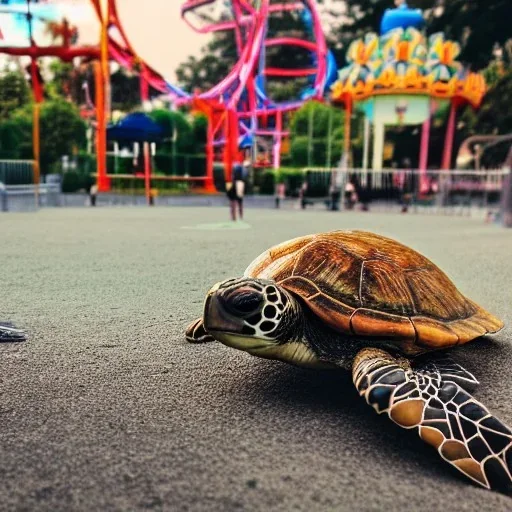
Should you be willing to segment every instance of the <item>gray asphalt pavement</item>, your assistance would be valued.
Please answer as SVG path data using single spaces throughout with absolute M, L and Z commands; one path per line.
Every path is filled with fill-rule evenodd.
M 463 292 L 505 320 L 509 326 L 499 334 L 453 352 L 453 356 L 482 380 L 476 396 L 503 420 L 512 425 L 512 260 L 512 231 L 464 218 L 407 215 L 258 210 L 247 211 L 248 227 L 210 229 L 209 223 L 225 222 L 228 212 L 219 208 L 100 208 L 43 210 L 37 213 L 0 215 L 0 320 L 10 320 L 29 330 L 30 340 L 23 344 L 0 344 L 0 510 L 40 511 L 153 510 L 186 511 L 333 511 L 511 511 L 512 498 L 475 487 L 441 461 L 432 448 L 378 415 L 358 397 L 348 374 L 310 371 L 256 358 L 215 343 L 199 346 L 187 345 L 182 332 L 188 322 L 200 315 L 204 294 L 215 281 L 241 274 L 251 260 L 270 245 L 301 234 L 341 228 L 367 229 L 391 236 L 426 254 L 446 271 Z

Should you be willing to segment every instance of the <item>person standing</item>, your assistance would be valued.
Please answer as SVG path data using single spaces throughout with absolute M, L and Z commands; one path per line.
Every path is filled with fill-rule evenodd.
M 237 221 L 237 209 L 240 220 L 243 220 L 243 200 L 245 192 L 245 183 L 243 175 L 243 169 L 241 163 L 236 163 L 233 168 L 233 178 L 232 182 L 226 184 L 226 188 L 227 196 L 230 201 L 230 205 L 231 217 L 233 221 Z
M 276 210 L 280 208 L 281 201 L 285 199 L 286 187 L 285 183 L 279 182 L 281 183 L 277 183 L 275 190 L 275 204 Z
M 96 205 L 96 201 L 97 197 L 98 189 L 97 185 L 94 183 L 90 185 L 89 192 L 89 196 L 90 206 L 95 207 Z
M 355 186 L 353 182 L 352 178 L 350 178 L 345 185 L 344 193 L 345 197 L 345 208 L 348 210 L 352 210 L 357 201 L 357 195 Z

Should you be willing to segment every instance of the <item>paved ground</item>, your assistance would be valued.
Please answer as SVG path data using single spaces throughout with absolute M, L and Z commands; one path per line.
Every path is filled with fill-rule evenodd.
M 442 266 L 467 294 L 512 324 L 510 284 L 512 280 L 512 231 L 462 218 L 265 210 L 248 210 L 249 229 L 182 229 L 186 226 L 225 221 L 227 213 L 224 209 L 160 208 L 46 210 L 36 213 L 0 215 L 0 319 L 16 321 L 31 332 L 29 343 L 0 346 L 0 510 L 162 510 L 177 511 L 360 510 L 454 510 L 512 511 L 512 498 L 474 487 L 440 461 L 434 451 L 415 437 L 378 416 L 356 396 L 348 375 L 300 370 L 277 362 L 260 360 L 217 344 L 190 346 L 183 340 L 184 325 L 200 314 L 203 295 L 214 281 L 240 274 L 250 260 L 269 245 L 301 234 L 338 228 L 364 228 L 391 235 L 421 251 Z M 482 384 L 477 396 L 506 422 L 512 425 L 512 331 L 509 327 L 491 340 L 480 341 L 454 355 L 481 378 Z

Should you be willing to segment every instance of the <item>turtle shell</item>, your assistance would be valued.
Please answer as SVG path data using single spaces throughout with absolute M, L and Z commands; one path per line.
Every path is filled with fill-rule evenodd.
M 396 343 L 406 355 L 412 355 L 465 343 L 486 333 L 495 332 L 503 327 L 503 322 L 460 293 L 450 279 L 432 262 L 417 252 L 389 238 L 363 231 L 335 231 L 297 238 L 271 248 L 254 260 L 245 271 L 245 276 L 273 280 L 302 299 L 309 308 L 332 328 L 341 332 L 363 337 L 379 337 Z

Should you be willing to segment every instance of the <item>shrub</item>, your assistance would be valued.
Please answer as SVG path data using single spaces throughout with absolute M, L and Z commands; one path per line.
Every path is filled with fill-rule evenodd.
M 62 191 L 65 193 L 73 193 L 82 190 L 88 191 L 91 185 L 93 185 L 95 181 L 94 177 L 87 173 L 80 172 L 74 171 L 68 171 L 62 175 Z

